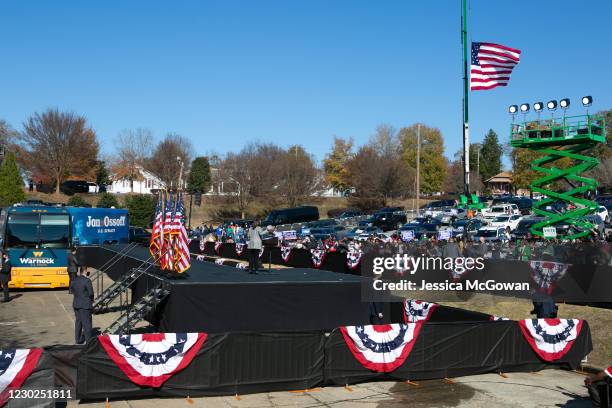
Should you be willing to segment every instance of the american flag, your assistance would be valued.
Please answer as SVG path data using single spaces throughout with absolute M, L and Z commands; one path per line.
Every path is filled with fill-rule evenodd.
M 162 192 L 159 193 L 158 201 L 155 214 L 155 218 L 152 230 L 149 248 L 151 255 L 154 259 L 154 260 L 158 260 L 161 254 L 163 231 L 164 198 Z
M 497 44 L 484 42 L 473 42 L 472 45 L 470 80 L 471 90 L 487 90 L 492 89 L 498 86 L 507 86 L 513 69 L 519 62 L 521 52 L 520 50 Z
M 174 206 L 172 192 L 170 192 L 168 199 L 165 204 L 165 212 L 163 226 L 162 242 L 160 264 L 161 269 L 166 269 L 171 270 L 173 266 L 173 252 L 172 239 L 173 237 L 172 232 L 173 212 Z
M 188 235 L 185 226 L 184 217 L 185 209 L 184 209 L 182 193 L 177 196 L 177 203 L 173 223 L 173 232 L 174 238 L 173 242 L 174 246 L 174 270 L 180 274 L 189 268 L 191 264 L 190 259 L 189 245 Z

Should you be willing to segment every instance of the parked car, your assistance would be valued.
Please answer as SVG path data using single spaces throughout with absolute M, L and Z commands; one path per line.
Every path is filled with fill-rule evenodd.
M 92 182 L 87 182 L 88 188 L 88 193 L 98 193 L 99 191 L 99 187 L 96 183 Z
M 140 227 L 129 226 L 129 242 L 136 242 L 142 244 L 149 244 L 151 236 L 151 234 L 144 229 Z
M 610 222 L 610 218 L 608 210 L 605 206 L 602 205 L 598 207 L 596 211 L 596 215 L 598 215 L 604 223 L 608 223 Z
M 436 217 L 442 224 L 450 224 L 459 219 L 464 219 L 467 215 L 467 210 L 463 208 L 450 208 L 446 209 Z
M 363 213 L 365 212 L 354 210 L 346 210 L 337 216 L 337 219 L 344 219 L 362 216 L 367 214 Z
M 362 227 L 363 228 L 368 227 L 372 227 L 375 221 L 373 217 L 368 217 L 367 219 L 359 221 L 357 224 L 358 227 Z
M 533 217 L 525 218 L 525 217 L 520 220 L 516 228 L 512 231 L 511 235 L 512 239 L 518 239 L 520 240 L 528 238 L 532 232 L 530 230 L 533 225 L 544 220 L 544 217 Z
M 515 204 L 501 204 L 499 205 L 494 205 L 489 208 L 482 209 L 482 216 L 485 220 L 490 221 L 499 216 L 504 215 L 510 215 L 514 214 L 516 215 L 520 215 L 519 207 Z
M 485 241 L 490 242 L 501 241 L 505 241 L 506 239 L 505 229 L 499 227 L 485 226 L 478 230 L 474 235 L 474 240 L 480 240 L 480 238 L 484 238 Z
M 505 229 L 509 229 L 511 231 L 517 228 L 519 223 L 523 216 L 513 214 L 515 215 L 502 215 L 495 218 L 489 223 L 490 226 L 497 227 L 501 227 Z
M 311 228 L 309 232 L 309 235 L 314 237 L 319 240 L 323 240 L 327 239 L 330 235 L 336 238 L 337 239 L 338 238 L 334 229 L 332 228 Z
M 533 202 L 530 198 L 526 197 L 513 197 L 509 202 L 509 203 L 517 205 L 521 214 L 526 215 L 530 214 L 533 206 Z
M 460 220 L 455 221 L 450 227 L 453 236 L 461 239 L 465 236 L 467 238 L 471 238 L 484 224 L 482 220 L 474 218 L 469 219 L 465 218 Z
M 67 195 L 73 195 L 76 193 L 89 193 L 89 186 L 87 181 L 83 180 L 67 180 L 60 184 L 60 191 Z
M 305 222 L 317 220 L 319 219 L 319 212 L 317 207 L 313 206 L 304 206 L 300 207 L 280 209 L 271 211 L 261 224 L 263 226 L 289 224 Z
M 356 239 L 360 238 L 367 237 L 374 234 L 380 234 L 383 232 L 380 228 L 371 226 L 369 227 L 356 227 L 347 232 L 345 235 L 348 238 Z
M 380 228 L 384 231 L 399 229 L 403 224 L 407 222 L 407 218 L 405 213 L 396 210 L 396 211 L 385 210 L 385 211 L 378 212 L 373 215 L 373 219 L 372 226 L 376 226 Z

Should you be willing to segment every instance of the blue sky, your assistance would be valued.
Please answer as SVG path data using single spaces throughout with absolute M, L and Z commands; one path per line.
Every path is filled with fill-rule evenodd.
M 149 127 L 159 140 L 168 131 L 190 137 L 198 153 L 236 151 L 250 141 L 275 142 L 283 145 L 302 144 L 320 160 L 329 151 L 333 136 L 353 137 L 358 144 L 365 143 L 381 122 L 399 128 L 419 121 L 442 129 L 448 157 L 461 147 L 461 74 L 460 1 L 307 1 L 216 1 L 212 2 L 92 1 L 5 1 L 0 4 L 0 116 L 18 129 L 30 113 L 56 107 L 85 115 L 97 132 L 106 155 L 114 152 L 113 140 L 123 128 Z M 473 41 L 491 41 L 523 50 L 509 87 L 470 94 L 471 141 L 479 141 L 491 127 L 505 140 L 510 120 L 507 111 L 508 104 L 571 97 L 573 104 L 569 113 L 581 114 L 580 96 L 594 95 L 594 110 L 612 108 L 612 54 L 610 50 L 612 1 L 500 1 L 476 0 L 470 1 L 469 34 Z

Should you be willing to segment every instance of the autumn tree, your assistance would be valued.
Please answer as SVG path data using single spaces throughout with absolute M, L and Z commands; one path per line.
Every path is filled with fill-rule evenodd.
M 160 178 L 167 188 L 175 188 L 178 184 L 180 167 L 182 161 L 184 174 L 188 172 L 191 161 L 192 153 L 194 150 L 192 144 L 189 139 L 180 135 L 173 133 L 168 133 L 162 141 L 160 141 L 154 150 L 151 158 L 147 160 L 147 169 Z
M 421 143 L 420 156 L 420 188 L 423 193 L 432 193 L 441 191 L 445 179 L 447 168 L 447 162 L 444 156 L 444 142 L 441 133 L 439 129 L 421 125 L 420 134 Z M 408 167 L 414 169 L 416 168 L 417 145 L 417 124 L 400 130 L 399 137 L 403 154 L 403 158 Z
M 128 180 L 130 184 L 130 191 L 134 192 L 134 181 L 142 181 L 143 177 L 141 171 L 152 150 L 153 140 L 152 132 L 149 129 L 141 128 L 135 129 L 128 129 L 121 131 L 115 139 L 115 143 L 117 151 L 117 158 L 112 166 L 113 176 L 116 180 Z
M 347 165 L 353 154 L 352 153 L 353 143 L 352 139 L 345 139 L 337 137 L 334 137 L 332 151 L 327 155 L 323 161 L 323 165 L 325 173 L 325 181 L 333 188 L 340 191 L 345 191 L 351 187 L 350 180 L 350 176 Z
M 60 192 L 60 185 L 64 179 L 71 177 L 78 177 L 86 179 L 95 179 L 96 163 L 99 149 L 99 145 L 94 130 L 90 128 L 85 117 L 69 112 L 62 112 L 57 109 L 50 109 L 42 113 L 35 113 L 24 124 L 24 130 L 20 137 L 26 161 L 29 165 L 29 171 L 50 174 L 55 183 L 56 194 Z
M 314 194 L 321 185 L 321 180 L 320 173 L 315 164 L 313 157 L 305 151 L 303 147 L 295 145 L 289 148 L 281 157 L 279 161 L 281 176 L 278 185 L 278 191 L 286 200 L 288 205 L 291 207 L 301 204 Z
M 443 190 L 448 193 L 458 193 L 462 194 L 464 189 L 464 184 L 463 180 L 464 176 L 463 171 L 463 150 L 461 149 L 456 152 L 452 161 L 448 162 L 447 167 L 447 172 L 443 186 Z M 472 162 L 470 162 L 470 167 L 471 171 L 469 188 L 470 192 L 482 192 L 484 189 L 483 181 L 476 171 L 477 163 L 472 166 Z M 470 147 L 470 160 L 472 160 L 472 152 L 478 152 L 473 143 Z

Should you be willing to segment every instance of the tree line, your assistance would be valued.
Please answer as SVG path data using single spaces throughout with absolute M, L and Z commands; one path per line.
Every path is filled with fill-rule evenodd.
M 100 184 L 109 184 L 110 178 L 129 181 L 132 191 L 134 182 L 142 180 L 142 169 L 152 173 L 170 188 L 177 187 L 181 162 L 184 171 L 187 190 L 192 193 L 203 193 L 209 190 L 214 175 L 223 183 L 228 202 L 234 205 L 243 216 L 251 203 L 262 202 L 268 207 L 284 204 L 294 206 L 307 202 L 314 195 L 330 187 L 348 196 L 351 205 L 364 209 L 380 207 L 395 199 L 413 197 L 415 192 L 417 149 L 417 123 L 398 130 L 385 124 L 377 127 L 367 143 L 357 146 L 351 138 L 334 137 L 331 148 L 319 167 L 315 158 L 302 146 L 296 145 L 285 148 L 273 143 L 250 143 L 238 152 L 229 152 L 223 158 L 216 155 L 194 157 L 194 147 L 189 139 L 176 133 L 168 133 L 156 143 L 151 130 L 144 128 L 126 129 L 113 138 L 115 153 L 111 158 L 102 158 L 97 134 L 85 116 L 56 109 L 50 109 L 41 113 L 35 113 L 26 119 L 19 132 L 0 119 L 0 142 L 7 154 L 0 172 L 0 187 L 18 171 L 17 166 L 28 173 L 32 180 L 49 184 L 59 193 L 62 181 L 70 179 L 96 180 Z M 458 193 L 463 190 L 462 151 L 457 151 L 451 159 L 446 159 L 444 139 L 439 129 L 420 124 L 420 190 L 423 195 L 437 192 Z M 516 188 L 526 188 L 537 175 L 529 168 L 535 153 L 525 149 L 513 149 L 501 142 L 494 130 L 489 130 L 481 143 L 470 144 L 471 191 L 485 191 L 483 182 L 502 171 L 502 158 L 505 154 L 510 158 Z M 611 185 L 612 148 L 609 144 L 597 147 L 594 154 L 602 159 L 603 165 L 594 171 L 594 176 L 604 184 Z M 21 181 L 0 189 L 0 200 L 6 202 L 3 191 L 14 191 Z M 612 123 L 612 110 L 601 113 L 606 117 L 608 132 Z

